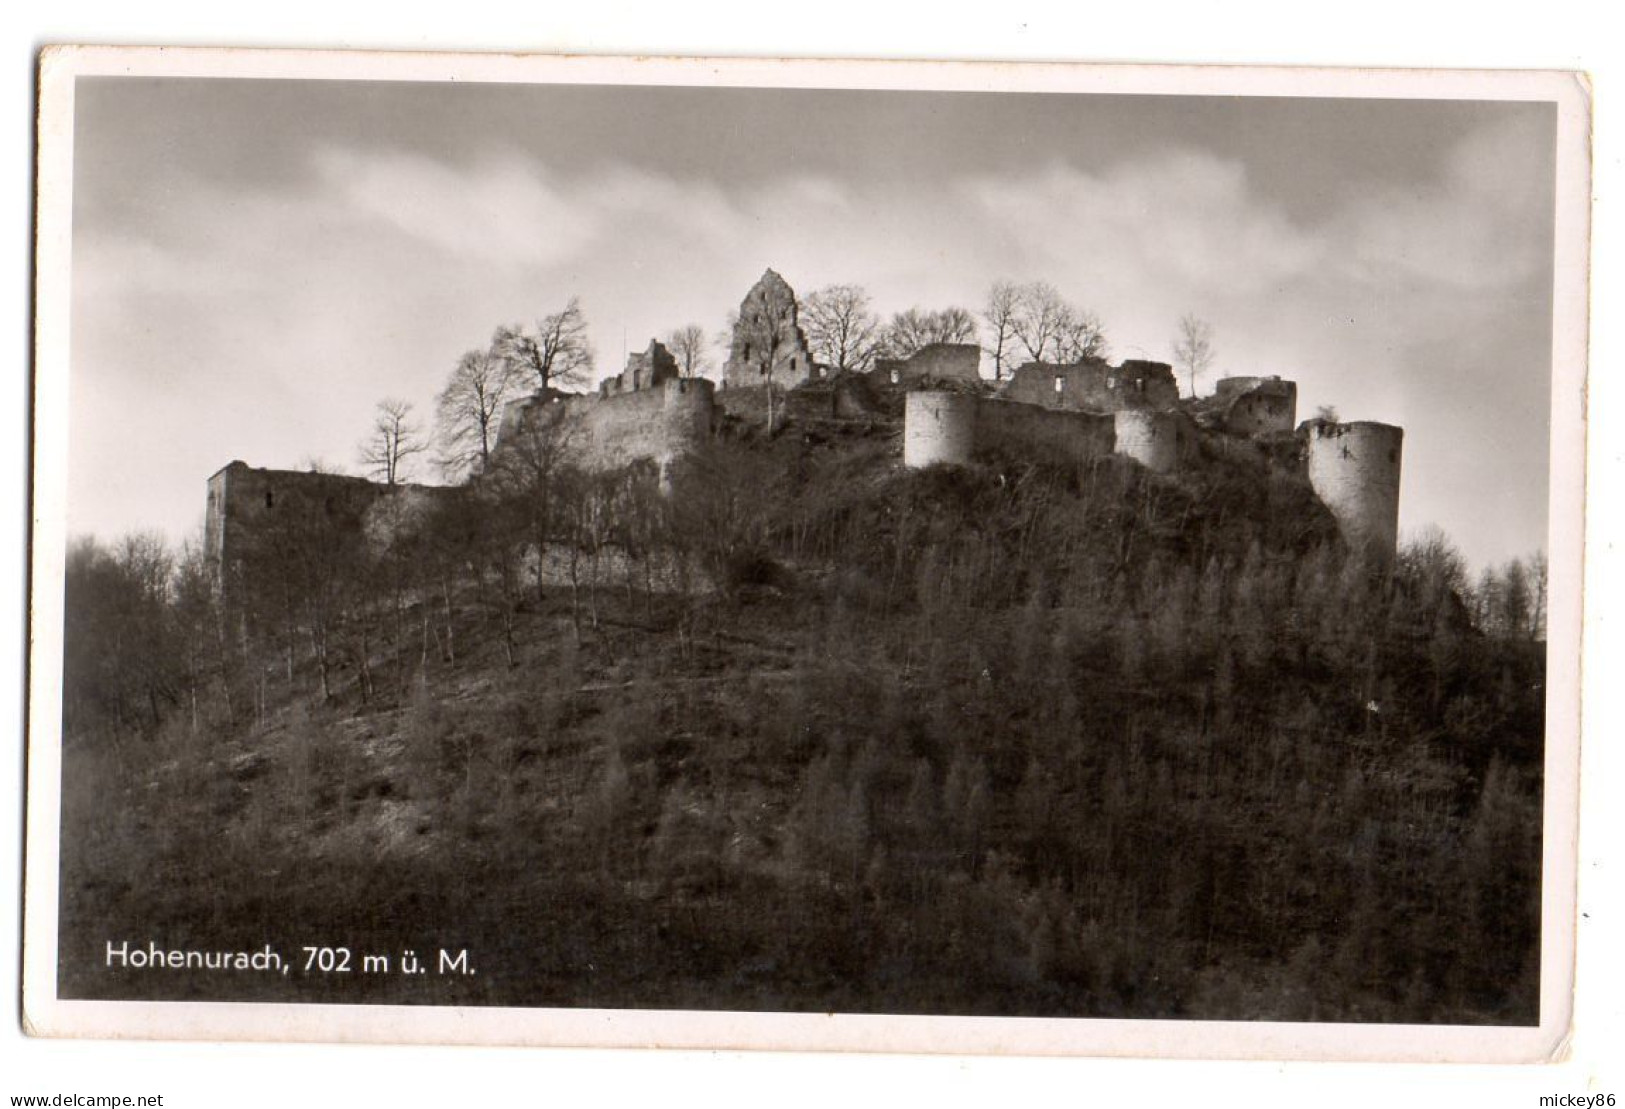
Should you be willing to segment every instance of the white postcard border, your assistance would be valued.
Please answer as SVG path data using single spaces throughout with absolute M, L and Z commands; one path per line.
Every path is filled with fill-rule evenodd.
M 38 168 L 28 754 L 23 995 L 25 1028 L 35 1035 L 109 1038 L 832 1050 L 974 1054 L 1141 1056 L 1202 1059 L 1511 1062 L 1561 1059 L 1567 1050 L 1572 1008 L 1580 750 L 1580 673 L 1590 210 L 1590 91 L 1579 74 L 1525 71 L 1326 69 L 955 62 L 662 58 L 87 47 L 47 50 L 41 62 Z M 56 997 L 59 844 L 62 582 L 65 545 L 74 78 L 93 75 L 715 86 L 1554 101 L 1558 110 L 1549 530 L 1550 598 L 1540 1026 L 1488 1027 L 1122 1020 L 250 1003 L 73 1001 Z

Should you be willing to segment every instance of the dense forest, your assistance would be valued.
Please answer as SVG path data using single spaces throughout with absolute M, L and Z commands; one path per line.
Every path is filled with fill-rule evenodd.
M 1301 476 L 1253 442 L 1206 440 L 1200 466 L 1163 478 L 1113 456 L 1079 467 L 1033 458 L 992 458 L 972 469 L 903 471 L 885 434 L 735 429 L 668 474 L 583 475 L 543 445 L 516 449 L 459 495 L 418 503 L 372 534 L 318 516 L 268 537 L 245 555 L 224 610 L 198 549 L 174 552 L 152 537 L 76 542 L 67 553 L 61 984 L 62 995 L 1065 1016 L 1503 1023 L 1537 1022 L 1544 686 L 1544 562 L 1537 556 L 1471 575 L 1444 535 L 1426 535 L 1386 565 L 1351 556 Z M 294 973 L 286 978 L 108 968 L 104 945 L 120 939 L 178 949 L 337 946 L 360 952 L 467 950 L 477 975 Z

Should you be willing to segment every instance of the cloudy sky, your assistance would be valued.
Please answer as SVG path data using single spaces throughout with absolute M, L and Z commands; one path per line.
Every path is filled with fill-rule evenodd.
M 1047 280 L 1104 320 L 1113 356 L 1167 359 L 1179 315 L 1192 310 L 1215 325 L 1218 375 L 1278 373 L 1300 382 L 1300 418 L 1330 404 L 1346 419 L 1376 419 L 1406 427 L 1402 530 L 1440 525 L 1478 565 L 1545 545 L 1551 317 L 1554 109 L 1543 104 L 1146 96 L 687 89 L 80 77 L 76 91 L 69 530 L 105 536 L 154 527 L 179 540 L 201 525 L 205 478 L 231 460 L 293 468 L 313 459 L 351 469 L 377 400 L 400 396 L 426 415 L 456 359 L 503 323 L 533 320 L 579 294 L 604 376 L 654 336 L 693 321 L 714 332 L 766 266 L 803 292 L 837 281 L 866 285 L 878 310 L 982 304 L 992 279 Z

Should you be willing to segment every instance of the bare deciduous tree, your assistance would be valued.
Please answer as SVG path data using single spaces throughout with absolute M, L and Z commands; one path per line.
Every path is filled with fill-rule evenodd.
M 1209 369 L 1215 356 L 1212 340 L 1212 328 L 1206 321 L 1188 312 L 1180 319 L 1173 350 L 1176 366 L 1187 375 L 1191 397 L 1196 396 L 1198 378 Z
M 498 430 L 503 406 L 512 392 L 515 375 L 512 365 L 492 349 L 476 350 L 463 354 L 437 399 L 436 423 L 442 466 L 448 477 L 455 479 L 470 473 L 481 473 L 488 469 Z
M 585 383 L 592 370 L 594 354 L 587 336 L 587 322 L 578 298 L 572 296 L 565 308 L 539 320 L 534 331 L 528 331 L 517 325 L 500 327 L 493 342 L 493 349 L 515 372 L 534 374 L 539 389 L 576 386 Z
M 834 371 L 862 372 L 869 368 L 876 353 L 880 322 L 869 307 L 869 295 L 860 285 L 838 284 L 815 290 L 803 301 L 801 316 L 814 357 Z
M 1104 358 L 1107 350 L 1104 328 L 1095 312 L 1069 304 L 1052 284 L 1041 281 L 1018 284 L 1000 281 L 992 287 L 984 316 L 993 331 L 993 345 L 988 349 L 995 362 L 995 378 L 1002 378 L 1004 367 L 1012 351 L 1021 351 L 1029 361 L 1065 363 Z
M 993 358 L 995 380 L 1002 380 L 1006 361 L 1015 341 L 1015 324 L 1020 304 L 1020 289 L 1016 284 L 1006 281 L 997 281 L 991 286 L 983 317 L 991 331 L 991 345 L 984 349 Z
M 372 432 L 359 444 L 360 459 L 368 474 L 392 487 L 403 480 L 410 458 L 426 451 L 429 445 L 420 426 L 413 417 L 411 403 L 395 399 L 385 399 L 379 403 Z
M 692 323 L 668 333 L 665 342 L 677 360 L 682 378 L 693 378 L 703 376 L 711 367 L 708 351 L 709 341 L 702 326 Z
M 1104 358 L 1107 350 L 1103 327 L 1098 317 L 1091 311 L 1063 306 L 1063 311 L 1057 325 L 1054 350 L 1058 361 L 1072 363 L 1092 358 L 1097 359 Z
M 1014 333 L 1030 361 L 1046 361 L 1046 354 L 1055 357 L 1055 349 L 1068 315 L 1068 307 L 1054 286 L 1046 282 L 1033 282 L 1020 287 L 1014 324 Z
M 962 308 L 952 307 L 938 311 L 927 311 L 915 307 L 893 315 L 881 336 L 880 349 L 888 358 L 907 358 L 924 347 L 938 343 L 974 343 L 978 337 L 974 315 Z

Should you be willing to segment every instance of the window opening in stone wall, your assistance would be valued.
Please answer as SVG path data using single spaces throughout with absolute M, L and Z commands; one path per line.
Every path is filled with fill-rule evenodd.
M 1064 389 L 1064 378 L 1060 375 L 1056 375 L 1054 379 L 1054 390 L 1057 394 L 1061 394 Z
M 265 504 L 268 509 L 274 506 L 274 493 L 268 489 L 265 495 Z

